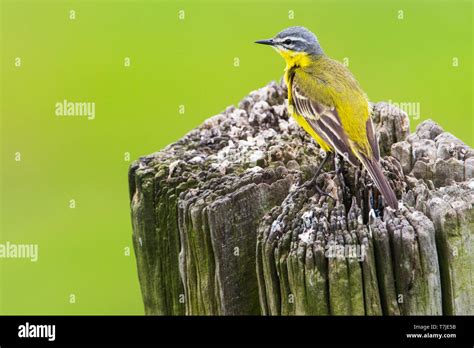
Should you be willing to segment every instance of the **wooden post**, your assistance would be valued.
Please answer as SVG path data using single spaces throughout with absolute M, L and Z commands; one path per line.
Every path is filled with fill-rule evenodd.
M 329 163 L 318 178 L 317 185 L 334 198 L 321 195 L 314 185 L 306 185 L 321 159 L 320 150 L 313 140 L 287 116 L 284 85 L 272 83 L 242 99 L 238 107 L 230 107 L 161 151 L 139 159 L 130 166 L 129 178 L 133 240 L 146 315 L 365 315 L 474 314 L 474 209 L 474 151 L 430 120 L 421 123 L 414 134 L 410 134 L 408 118 L 404 112 L 386 103 L 375 103 L 372 114 L 379 140 L 384 171 L 401 202 L 399 212 L 384 209 L 379 195 L 366 171 L 340 161 L 335 171 L 334 163 Z

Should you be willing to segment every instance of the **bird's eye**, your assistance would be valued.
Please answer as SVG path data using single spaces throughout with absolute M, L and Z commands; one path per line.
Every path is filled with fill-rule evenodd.
M 288 45 L 292 43 L 291 39 L 286 39 L 284 42 L 285 45 Z

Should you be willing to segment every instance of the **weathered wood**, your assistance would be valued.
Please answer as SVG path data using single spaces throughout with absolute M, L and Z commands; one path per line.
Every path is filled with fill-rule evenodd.
M 139 159 L 130 167 L 129 176 L 134 247 L 146 314 L 182 314 L 356 315 L 474 314 L 474 261 L 473 246 L 474 212 L 474 151 L 432 121 L 424 122 L 410 135 L 408 118 L 404 112 L 385 103 L 375 104 L 373 114 L 380 145 L 384 170 L 402 205 L 398 212 L 385 209 L 366 171 L 338 160 L 327 164 L 316 183 L 333 198 L 321 195 L 314 185 L 307 185 L 323 155 L 313 140 L 287 116 L 284 85 L 272 83 L 243 99 L 237 108 L 230 107 L 161 151 Z

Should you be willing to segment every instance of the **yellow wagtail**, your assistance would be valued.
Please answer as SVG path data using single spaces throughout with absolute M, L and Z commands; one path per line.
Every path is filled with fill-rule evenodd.
M 289 111 L 301 127 L 313 137 L 324 151 L 329 152 L 335 151 L 341 155 L 353 165 L 357 166 L 359 161 L 364 165 L 387 204 L 394 209 L 398 209 L 398 201 L 394 192 L 382 172 L 378 144 L 371 118 L 371 108 L 367 97 L 349 70 L 343 65 L 325 55 L 315 35 L 307 29 L 302 27 L 290 27 L 280 32 L 272 39 L 256 41 L 256 43 L 273 46 L 286 61 L 286 66 L 284 78 L 288 88 L 288 105 Z M 326 157 L 317 170 L 318 173 L 329 156 Z

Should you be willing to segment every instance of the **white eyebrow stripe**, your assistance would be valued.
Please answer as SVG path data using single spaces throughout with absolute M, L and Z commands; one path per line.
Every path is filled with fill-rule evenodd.
M 284 41 L 289 39 L 293 41 L 307 42 L 306 41 L 304 38 L 298 37 L 283 37 L 285 38 L 281 38 L 277 40 L 275 40 L 279 43 L 285 42 Z

